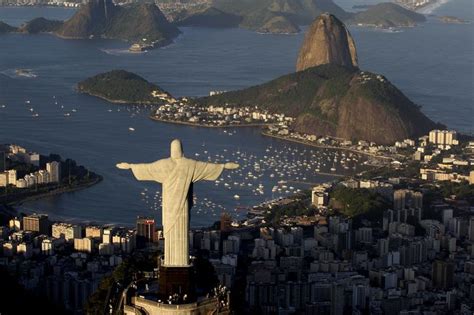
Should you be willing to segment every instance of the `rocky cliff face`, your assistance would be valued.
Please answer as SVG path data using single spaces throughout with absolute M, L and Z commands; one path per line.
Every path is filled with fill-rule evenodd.
M 304 41 L 299 53 L 297 61 L 296 70 L 301 71 L 308 68 L 324 64 L 335 64 L 350 67 L 358 67 L 357 54 L 355 44 L 353 39 L 349 32 L 343 23 L 333 15 L 326 13 L 321 15 L 312 23 L 305 36 Z

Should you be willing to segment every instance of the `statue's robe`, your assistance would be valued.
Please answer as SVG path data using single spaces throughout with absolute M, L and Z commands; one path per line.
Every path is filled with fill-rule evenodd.
M 162 184 L 162 220 L 165 245 L 164 266 L 189 266 L 189 211 L 192 204 L 191 188 L 193 183 L 202 180 L 207 180 L 212 181 L 217 179 L 224 169 L 224 164 L 216 164 L 197 161 L 182 157 L 177 159 L 173 158 L 162 159 L 152 163 L 140 164 L 131 164 L 131 169 L 137 180 L 144 181 L 154 181 Z

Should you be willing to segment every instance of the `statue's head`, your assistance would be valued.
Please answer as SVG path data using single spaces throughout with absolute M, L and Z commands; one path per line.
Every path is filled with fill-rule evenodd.
M 178 139 L 174 139 L 171 143 L 171 155 L 170 155 L 172 159 L 179 159 L 183 157 L 184 156 L 181 141 Z

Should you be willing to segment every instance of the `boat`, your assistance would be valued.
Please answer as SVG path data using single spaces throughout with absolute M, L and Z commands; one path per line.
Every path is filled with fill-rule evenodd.
M 130 130 L 128 131 L 134 131 L 136 130 L 132 127 L 127 128 Z
M 236 194 L 234 195 L 234 199 L 239 200 L 240 198 L 240 196 Z

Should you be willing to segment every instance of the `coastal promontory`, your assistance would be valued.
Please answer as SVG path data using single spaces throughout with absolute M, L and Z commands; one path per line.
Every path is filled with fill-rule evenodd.
M 157 85 L 149 82 L 143 78 L 133 73 L 122 70 L 115 70 L 96 75 L 78 83 L 77 88 L 79 92 L 84 93 L 101 98 L 113 103 L 134 104 L 158 104 L 172 100 L 172 96 Z

